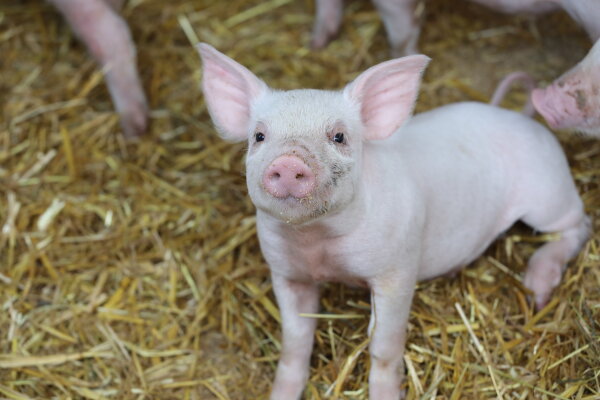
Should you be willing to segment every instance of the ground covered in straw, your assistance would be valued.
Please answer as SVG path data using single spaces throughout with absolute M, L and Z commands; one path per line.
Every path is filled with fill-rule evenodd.
M 131 0 L 124 10 L 138 46 L 140 72 L 153 109 L 150 134 L 136 144 L 124 141 L 99 71 L 56 12 L 41 0 L 4 0 L 0 6 L 0 385 L 0 399 L 266 399 L 280 347 L 279 319 L 266 269 L 257 244 L 252 204 L 247 197 L 243 172 L 243 146 L 223 143 L 212 129 L 198 85 L 200 61 L 190 42 L 205 40 L 247 66 L 273 86 L 281 88 L 339 88 L 360 71 L 388 57 L 388 48 L 379 18 L 369 1 L 349 0 L 340 37 L 326 51 L 312 52 L 307 47 L 314 9 L 312 1 Z M 443 278 L 420 284 L 413 302 L 406 357 L 409 399 L 600 399 L 600 256 L 596 234 L 570 268 L 549 306 L 537 315 L 531 310 L 521 284 L 522 270 L 539 241 L 527 227 L 518 226 L 499 239 L 477 262 L 453 279 Z M 585 35 L 561 12 L 537 20 L 503 16 L 466 2 L 433 0 L 428 3 L 420 49 L 433 58 L 425 77 L 418 111 L 459 100 L 488 100 L 498 79 L 515 69 L 526 69 L 547 83 L 578 61 L 591 45 Z M 306 398 L 367 399 L 367 353 L 368 293 L 333 284 L 323 287 L 322 310 L 343 318 L 320 320 Z M 600 141 L 560 134 L 577 183 L 596 228 L 600 220 Z M 515 92 L 504 105 L 518 109 L 525 97 Z

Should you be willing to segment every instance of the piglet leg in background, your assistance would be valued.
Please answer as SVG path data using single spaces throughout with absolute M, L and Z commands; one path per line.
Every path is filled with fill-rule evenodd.
M 107 85 L 116 109 L 120 116 L 123 130 L 126 136 L 130 138 L 139 136 L 145 132 L 148 122 L 148 106 L 136 68 L 136 50 L 128 27 L 126 23 L 116 10 L 122 4 L 123 0 L 49 0 L 62 13 L 78 36 L 86 45 L 90 52 L 103 69 Z
M 419 9 L 417 6 L 418 0 L 372 0 L 377 8 L 381 17 L 386 30 L 391 54 L 394 58 L 418 53 L 417 45 L 420 32 Z
M 312 34 L 311 45 L 312 49 L 320 49 L 325 47 L 337 34 L 340 28 L 343 13 L 342 10 L 342 0 L 316 0 L 316 16 Z
M 381 15 L 391 49 L 392 58 L 417 53 L 417 43 L 420 31 L 420 27 L 417 15 L 420 11 L 416 6 L 417 0 L 372 0 Z M 316 15 L 311 42 L 311 48 L 318 49 L 325 47 L 338 33 L 342 20 L 342 10 L 343 4 L 342 0 L 316 0 Z

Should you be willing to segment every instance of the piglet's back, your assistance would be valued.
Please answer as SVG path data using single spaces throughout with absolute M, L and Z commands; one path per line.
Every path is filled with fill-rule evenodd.
M 432 257 L 425 262 L 418 278 L 425 279 L 436 276 L 448 265 L 463 265 L 469 263 L 479 254 L 500 234 L 525 215 L 532 206 L 548 204 L 547 191 L 536 190 L 539 186 L 557 188 L 552 195 L 556 199 L 567 196 L 566 202 L 576 202 L 576 192 L 563 151 L 555 137 L 544 127 L 532 119 L 515 112 L 480 103 L 456 103 L 414 116 L 388 143 L 377 144 L 383 148 L 393 148 L 399 171 L 410 171 L 400 175 L 413 180 L 413 185 L 425 203 L 429 219 L 438 221 L 434 228 L 427 227 L 424 246 L 437 249 L 423 252 Z M 456 231 L 459 226 L 470 226 L 468 230 L 461 231 L 460 238 L 439 233 Z M 468 251 L 457 251 L 457 238 L 462 243 L 470 243 Z M 442 258 L 435 257 L 444 254 Z
M 415 116 L 391 139 L 404 157 L 416 158 L 466 160 L 477 163 L 487 163 L 496 160 L 503 160 L 511 162 L 514 168 L 531 167 L 537 163 L 564 164 L 566 159 L 559 143 L 551 132 L 535 120 L 516 112 L 482 103 L 472 102 L 465 102 L 447 105 Z M 418 155 L 415 155 L 415 149 L 419 149 Z

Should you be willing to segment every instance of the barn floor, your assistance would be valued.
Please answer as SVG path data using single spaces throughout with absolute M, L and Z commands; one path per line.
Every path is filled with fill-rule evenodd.
M 247 196 L 243 168 L 244 145 L 223 143 L 215 134 L 199 90 L 200 60 L 190 42 L 205 41 L 238 60 L 275 88 L 340 88 L 364 69 L 388 58 L 388 47 L 379 17 L 367 0 L 348 0 L 341 36 L 324 51 L 308 50 L 314 1 L 129 0 L 124 12 L 138 47 L 139 69 L 153 110 L 150 133 L 138 142 L 125 142 L 99 70 L 53 8 L 41 0 L 4 0 L 0 5 L 0 329 L 0 399 L 267 399 L 279 351 L 280 329 L 268 273 L 255 236 L 254 209 Z M 541 240 L 521 224 L 502 237 L 476 262 L 453 279 L 443 278 L 419 284 L 412 309 L 406 355 L 408 399 L 600 399 L 600 256 L 597 233 L 569 268 L 551 303 L 537 315 L 528 304 L 521 281 L 526 262 Z M 501 15 L 467 2 L 430 0 L 427 9 L 419 47 L 433 59 L 425 75 L 417 112 L 460 100 L 488 100 L 498 80 L 514 70 L 527 70 L 546 84 L 579 61 L 591 45 L 585 34 L 562 12 L 536 19 Z M 323 287 L 322 311 L 341 318 L 320 320 L 305 399 L 367 399 L 369 292 L 333 284 Z M 600 219 L 600 141 L 559 133 L 587 209 L 597 231 Z M 514 90 L 503 105 L 520 110 L 525 95 Z M 46 229 L 39 229 L 40 217 L 55 211 Z M 461 320 L 456 304 L 467 314 Z M 468 327 L 483 347 L 479 350 Z

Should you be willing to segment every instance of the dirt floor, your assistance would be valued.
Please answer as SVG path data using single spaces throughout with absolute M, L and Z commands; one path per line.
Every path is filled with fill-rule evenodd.
M 245 145 L 224 143 L 214 131 L 199 88 L 200 60 L 191 42 L 204 40 L 239 61 L 275 88 L 340 88 L 363 70 L 388 58 L 388 46 L 380 19 L 368 0 L 347 0 L 340 37 L 322 52 L 308 49 L 314 10 L 313 1 L 273 0 L 130 0 L 123 11 L 138 46 L 139 68 L 152 111 L 150 132 L 139 142 L 125 142 L 100 71 L 54 8 L 40 0 L 2 0 L 0 12 L 0 399 L 267 399 L 280 347 L 279 315 L 255 234 L 254 210 L 245 187 L 243 157 Z M 600 399 L 600 256 L 597 233 L 571 265 L 549 306 L 537 315 L 528 304 L 521 280 L 527 260 L 541 240 L 521 224 L 499 239 L 480 259 L 453 279 L 442 278 L 420 284 L 413 303 L 406 356 L 408 399 L 496 399 L 563 399 Z M 562 11 L 537 18 L 502 15 L 466 1 L 428 0 L 419 48 L 433 59 L 423 81 L 417 112 L 459 100 L 488 100 L 497 82 L 511 71 L 526 70 L 547 84 L 580 60 L 591 46 L 587 36 Z M 345 318 L 320 320 L 306 398 L 367 399 L 369 292 L 331 283 L 323 288 L 322 311 Z M 576 181 L 597 232 L 600 219 L 600 141 L 559 132 Z M 526 98 L 522 92 L 512 91 L 503 106 L 520 110 Z M 51 206 L 58 211 L 47 229 L 39 229 L 38 220 Z M 455 302 L 466 312 L 468 324 L 459 317 Z M 468 325 L 483 346 L 483 352 L 475 346 Z

